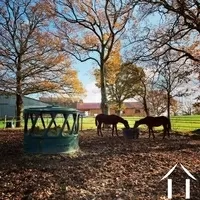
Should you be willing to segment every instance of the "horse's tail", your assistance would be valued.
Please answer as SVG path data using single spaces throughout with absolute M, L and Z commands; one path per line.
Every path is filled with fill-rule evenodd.
M 98 124 L 97 115 L 95 118 L 95 124 L 97 127 Z

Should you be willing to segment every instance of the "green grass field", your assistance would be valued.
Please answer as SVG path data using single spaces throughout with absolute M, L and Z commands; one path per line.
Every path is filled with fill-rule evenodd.
M 175 116 L 171 117 L 172 130 L 177 131 L 193 131 L 197 129 L 200 129 L 200 115 L 192 115 L 190 116 Z M 82 121 L 83 122 L 81 127 L 79 127 L 83 130 L 90 129 L 96 129 L 95 122 L 95 118 L 93 117 L 84 117 Z M 123 117 L 127 120 L 128 120 L 130 126 L 133 127 L 134 124 L 136 120 L 141 119 L 138 117 Z M 58 122 L 57 124 L 61 126 L 63 122 L 63 120 L 62 118 L 58 118 L 57 122 Z M 5 127 L 5 125 L 4 121 L 0 121 L 0 129 Z M 118 126 L 119 130 L 121 128 L 123 128 L 123 124 L 120 124 L 119 122 Z M 39 126 L 42 126 L 42 123 L 40 119 Z M 139 127 L 142 128 L 146 128 L 143 125 Z M 162 127 L 159 127 L 155 129 L 162 129 Z M 69 121 L 70 125 L 72 122 L 70 119 Z M 48 121 L 51 119 L 44 119 Z M 28 124 L 31 125 L 31 123 Z
M 175 116 L 171 117 L 171 119 L 172 129 L 176 131 L 192 131 L 198 129 L 200 129 L 200 115 L 193 115 L 189 116 Z M 94 129 L 96 128 L 95 124 L 95 120 L 94 117 L 85 117 L 84 119 L 83 117 L 83 122 L 82 129 Z M 138 117 L 123 117 L 127 120 L 128 120 L 130 126 L 133 127 L 136 120 L 141 119 Z M 123 124 L 120 124 L 119 122 L 118 126 L 119 128 L 123 128 Z M 146 127 L 142 125 L 141 128 L 145 128 Z M 155 128 L 158 129 L 162 129 L 162 127 L 158 127 L 160 128 Z

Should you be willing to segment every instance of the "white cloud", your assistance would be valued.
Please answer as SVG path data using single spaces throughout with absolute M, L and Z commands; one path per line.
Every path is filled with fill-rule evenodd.
M 95 86 L 95 82 L 92 82 L 88 84 L 85 86 L 86 92 L 87 90 L 87 95 L 83 100 L 84 103 L 100 103 L 101 101 L 101 94 L 100 89 Z M 125 100 L 125 102 L 135 102 L 137 101 L 133 98 Z
M 97 103 L 101 102 L 101 96 L 100 89 L 95 86 L 95 82 L 90 82 L 92 83 L 87 84 L 85 88 L 87 92 L 87 96 L 83 99 L 83 102 L 88 102 L 95 103 L 99 102 Z

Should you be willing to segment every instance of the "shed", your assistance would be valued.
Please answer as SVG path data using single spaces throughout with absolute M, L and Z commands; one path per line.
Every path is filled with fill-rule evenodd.
M 7 94 L 9 95 L 0 95 L 0 118 L 4 118 L 6 114 L 7 117 L 12 117 L 12 118 L 16 116 L 16 96 L 12 94 Z M 23 97 L 23 102 L 24 108 L 30 107 L 41 106 L 48 106 L 52 104 L 45 103 L 40 101 L 36 99 L 31 98 L 26 96 Z

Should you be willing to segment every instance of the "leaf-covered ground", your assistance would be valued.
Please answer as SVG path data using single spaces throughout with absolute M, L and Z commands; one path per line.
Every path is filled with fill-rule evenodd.
M 103 138 L 96 136 L 96 131 L 85 131 L 80 134 L 80 152 L 72 155 L 28 155 L 23 152 L 23 133 L 20 131 L 1 131 L 0 132 L 0 199 L 5 200 L 16 200 L 25 199 L 32 200 L 36 199 L 77 200 L 81 199 L 94 200 L 146 200 L 167 199 L 167 180 L 160 181 L 163 176 L 177 163 L 182 163 L 198 181 L 191 180 L 191 200 L 200 200 L 200 140 L 195 140 L 187 136 L 174 135 L 169 139 L 162 140 L 162 137 L 157 134 L 155 140 L 149 140 L 147 134 L 142 134 L 139 140 L 125 140 L 122 136 L 118 137 L 111 137 L 110 133 L 104 134 Z M 186 175 L 178 165 L 171 177 L 173 180 L 173 199 L 185 199 L 185 181 Z

